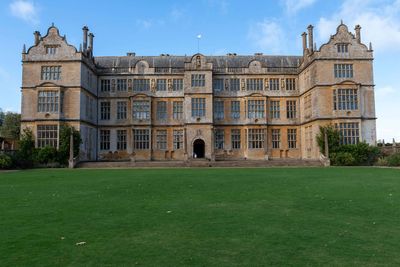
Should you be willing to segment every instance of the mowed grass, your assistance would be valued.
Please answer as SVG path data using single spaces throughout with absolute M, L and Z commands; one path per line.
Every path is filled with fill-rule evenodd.
M 0 266 L 269 266 L 273 265 L 310 266 L 326 265 L 331 266 L 400 266 L 400 169 L 359 168 L 296 168 L 228 169 L 205 168 L 192 169 L 69 170 L 65 169 L 55 169 L 9 172 L 0 172 Z M 87 244 L 80 246 L 75 243 L 83 241 Z

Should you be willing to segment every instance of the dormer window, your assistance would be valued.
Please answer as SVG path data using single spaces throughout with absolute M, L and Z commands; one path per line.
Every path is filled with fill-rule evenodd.
M 345 43 L 340 43 L 336 45 L 337 47 L 337 52 L 340 53 L 347 53 L 349 52 L 348 47 L 349 45 Z
M 59 46 L 55 45 L 45 45 L 46 53 L 46 54 L 51 55 L 55 55 L 57 52 L 57 47 Z

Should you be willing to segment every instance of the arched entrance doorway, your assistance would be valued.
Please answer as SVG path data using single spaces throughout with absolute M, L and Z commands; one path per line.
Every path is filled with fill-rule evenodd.
M 202 139 L 198 139 L 193 142 L 193 157 L 196 158 L 204 158 L 205 156 L 205 143 Z

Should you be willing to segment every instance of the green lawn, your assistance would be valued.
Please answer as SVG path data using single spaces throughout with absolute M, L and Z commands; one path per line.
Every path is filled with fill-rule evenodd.
M 302 266 L 306 265 L 355 266 L 400 266 L 400 170 L 371 168 L 292 168 L 236 169 L 203 168 L 197 169 L 66 170 L 56 169 L 8 172 L 0 172 L 0 266 L 258 266 L 283 265 Z M 81 246 L 75 244 L 82 241 L 87 243 Z

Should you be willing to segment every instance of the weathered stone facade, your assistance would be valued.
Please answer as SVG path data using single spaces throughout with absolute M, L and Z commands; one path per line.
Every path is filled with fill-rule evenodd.
M 376 141 L 373 70 L 373 50 L 361 43 L 360 27 L 356 25 L 355 34 L 350 33 L 346 25 L 340 24 L 335 35 L 317 51 L 313 42 L 313 28 L 309 25 L 308 34 L 303 33 L 303 56 L 269 56 L 261 54 L 246 56 L 231 54 L 224 56 L 205 56 L 201 54 L 190 56 L 136 56 L 133 52 L 125 56 L 93 57 L 93 37 L 87 27 L 83 28 L 83 44 L 79 50 L 68 44 L 65 37 L 61 37 L 57 28 L 52 26 L 43 38 L 35 31 L 35 45 L 23 52 L 22 107 L 22 127 L 32 129 L 36 137 L 36 146 L 59 145 L 56 130 L 64 123 L 81 130 L 82 142 L 80 159 L 85 160 L 182 160 L 203 157 L 211 160 L 292 158 L 301 159 L 318 159 L 320 155 L 315 138 L 319 131 L 319 125 L 334 124 L 342 131 L 344 143 L 364 141 L 374 145 Z

